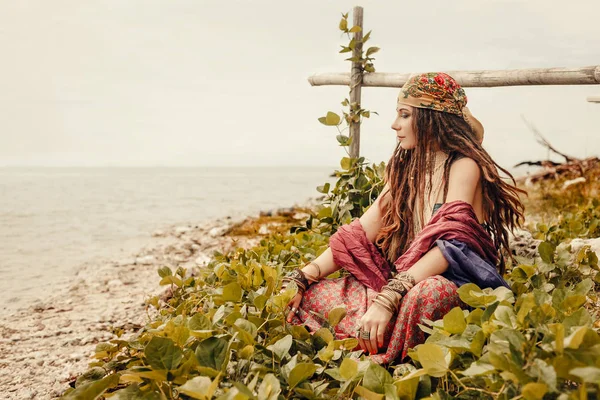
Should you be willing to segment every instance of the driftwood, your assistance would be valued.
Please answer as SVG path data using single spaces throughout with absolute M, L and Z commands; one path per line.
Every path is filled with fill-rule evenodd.
M 585 67 L 563 68 L 542 68 L 511 70 L 483 70 L 461 71 L 442 71 L 449 73 L 462 87 L 489 87 L 535 85 L 579 85 L 600 84 L 600 66 L 589 66 Z M 376 72 L 363 75 L 362 87 L 401 87 L 413 73 L 387 73 Z M 334 85 L 341 85 L 348 86 L 351 82 L 351 73 L 319 73 L 308 78 L 309 83 L 313 86 Z
M 542 170 L 535 173 L 516 178 L 517 183 L 521 183 L 525 182 L 532 183 L 546 179 L 557 179 L 563 176 L 571 178 L 578 177 L 582 177 L 587 170 L 594 168 L 600 168 L 600 159 L 597 157 L 590 157 L 585 159 L 581 159 L 567 155 L 559 151 L 530 123 L 524 119 L 525 122 L 534 134 L 538 143 L 545 147 L 550 151 L 564 158 L 566 160 L 562 163 L 549 160 L 529 161 L 524 161 L 517 164 L 514 167 L 526 165 L 531 166 L 541 166 Z

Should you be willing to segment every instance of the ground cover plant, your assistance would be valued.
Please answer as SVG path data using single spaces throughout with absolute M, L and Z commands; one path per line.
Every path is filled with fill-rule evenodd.
M 466 309 L 454 308 L 439 321 L 423 321 L 421 328 L 429 334 L 427 342 L 413 349 L 407 362 L 383 367 L 372 362 L 361 351 L 354 351 L 358 343 L 355 339 L 336 340 L 333 328 L 346 316 L 342 306 L 320 316 L 326 326 L 311 335 L 305 327 L 286 324 L 284 307 L 297 290 L 292 286 L 281 293 L 281 279 L 287 271 L 311 261 L 327 248 L 330 235 L 341 225 L 361 215 L 372 203 L 381 189 L 384 165 L 369 165 L 364 159 L 343 158 L 335 185 L 319 186 L 323 199 L 301 226 L 273 216 L 279 228 L 261 238 L 256 246 L 215 254 L 207 266 L 194 271 L 164 267 L 158 270 L 159 282 L 173 293 L 168 299 L 150 298 L 147 304 L 155 310 L 147 324 L 134 335 L 99 344 L 89 370 L 80 376 L 64 398 L 157 399 L 322 399 L 363 398 L 368 400 L 429 398 L 438 399 L 510 399 L 576 399 L 596 397 L 600 382 L 600 336 L 597 330 L 597 305 L 598 258 L 588 245 L 573 251 L 569 242 L 575 238 L 597 238 L 600 203 L 585 196 L 572 195 L 573 202 L 558 201 L 567 195 L 558 181 L 545 181 L 530 189 L 528 208 L 544 210 L 545 214 L 531 219 L 542 221 L 529 227 L 533 236 L 541 240 L 534 258 L 518 257 L 509 264 L 505 276 L 512 288 L 482 289 L 469 283 L 458 290 Z M 351 112 L 344 113 L 345 121 L 367 116 L 359 105 L 349 105 Z M 597 180 L 587 180 L 582 186 L 570 188 L 585 193 L 599 190 Z M 321 122 L 338 127 L 342 118 L 331 112 Z M 254 235 L 251 224 L 237 230 L 235 235 Z M 348 28 L 346 13 L 339 28 L 349 34 L 355 27 Z M 347 148 L 350 139 L 339 134 L 339 144 Z M 371 51 L 364 65 L 373 70 Z M 262 216 L 261 224 L 267 223 L 269 217 Z

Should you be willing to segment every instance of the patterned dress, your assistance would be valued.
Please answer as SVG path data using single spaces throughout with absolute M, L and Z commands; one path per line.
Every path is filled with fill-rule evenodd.
M 416 284 L 402 300 L 397 314 L 390 320 L 385 334 L 384 347 L 380 349 L 378 354 L 369 355 L 372 361 L 381 364 L 400 362 L 407 356 L 408 350 L 425 341 L 425 334 L 418 326 L 424 319 L 435 320 L 439 319 L 453 308 L 461 305 L 456 285 L 442 276 L 432 276 Z M 335 328 L 336 338 L 343 339 L 356 336 L 356 325 L 359 320 L 367 311 L 373 300 L 377 296 L 377 292 L 369 288 L 352 275 L 348 275 L 341 278 L 323 280 L 310 286 L 304 295 L 298 312 L 291 322 L 295 324 L 304 324 L 312 333 L 322 327 L 321 315 L 326 318 L 330 310 L 338 306 L 345 305 L 347 314 Z

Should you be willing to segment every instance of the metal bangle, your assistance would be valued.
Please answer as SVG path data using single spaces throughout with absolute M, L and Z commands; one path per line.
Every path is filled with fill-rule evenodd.
M 397 310 L 398 306 L 398 305 L 392 297 L 388 293 L 380 292 L 378 296 L 381 300 L 385 300 L 395 312 Z

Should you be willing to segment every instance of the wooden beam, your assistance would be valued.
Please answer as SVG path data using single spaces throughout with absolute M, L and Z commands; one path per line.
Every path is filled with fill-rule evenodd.
M 596 96 L 591 96 L 587 97 L 587 101 L 589 102 L 596 103 L 600 103 L 600 95 Z
M 363 74 L 362 69 L 362 64 L 357 62 L 352 62 L 350 78 L 350 102 L 352 107 L 353 102 L 360 106 L 361 102 L 361 90 Z M 353 26 L 360 26 L 361 31 L 355 32 L 353 37 L 355 44 L 353 51 L 353 57 L 360 57 L 362 50 L 362 42 L 363 34 L 362 30 L 363 26 L 363 8 L 359 6 L 355 6 L 353 9 Z M 350 156 L 354 158 L 358 158 L 360 154 L 360 122 L 355 122 L 351 121 L 349 127 L 349 135 L 352 140 L 350 147 Z
M 490 87 L 536 85 L 571 85 L 600 84 L 600 65 L 576 68 L 541 68 L 535 69 L 501 70 L 457 71 L 444 71 L 452 76 L 464 87 Z M 362 87 L 402 87 L 413 73 L 375 73 L 363 74 Z M 323 73 L 311 76 L 308 80 L 312 86 L 335 85 L 350 85 L 350 73 Z

